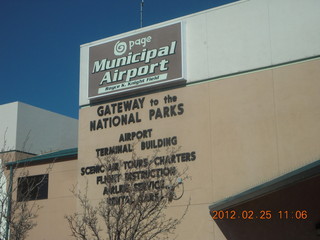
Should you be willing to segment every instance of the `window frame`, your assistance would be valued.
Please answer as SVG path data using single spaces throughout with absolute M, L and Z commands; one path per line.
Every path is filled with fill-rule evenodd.
M 19 177 L 17 183 L 17 201 L 19 202 L 30 201 L 48 199 L 49 174 L 38 174 L 40 175 L 36 175 L 21 177 Z

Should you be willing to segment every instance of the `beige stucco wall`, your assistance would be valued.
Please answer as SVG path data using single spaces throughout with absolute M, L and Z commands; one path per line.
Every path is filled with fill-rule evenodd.
M 69 190 L 77 181 L 81 189 L 87 178 L 89 182 L 89 195 L 92 200 L 97 201 L 102 197 L 102 185 L 97 186 L 95 182 L 97 174 L 80 176 L 80 167 L 90 166 L 96 163 L 96 153 L 95 149 L 119 144 L 119 137 L 121 133 L 152 128 L 151 137 L 146 140 L 177 136 L 180 152 L 196 152 L 196 160 L 186 163 L 176 164 L 182 168 L 187 166 L 190 179 L 185 181 L 185 193 L 182 199 L 173 202 L 167 212 L 168 216 L 180 216 L 189 198 L 191 198 L 191 205 L 183 222 L 177 229 L 178 239 L 197 239 L 224 240 L 224 237 L 209 215 L 208 206 L 213 203 L 303 166 L 320 158 L 320 145 L 317 139 L 320 133 L 320 104 L 319 93 L 320 60 L 313 60 L 202 83 L 172 90 L 138 96 L 132 99 L 145 97 L 143 109 L 137 110 L 142 122 L 120 127 L 90 131 L 89 126 L 90 121 L 99 119 L 96 112 L 100 105 L 80 109 L 79 163 L 75 160 L 65 161 L 55 163 L 49 173 L 49 199 L 36 201 L 42 207 L 39 212 L 36 227 L 30 231 L 28 239 L 71 239 L 68 225 L 64 218 L 65 214 L 78 211 L 76 202 Z M 184 114 L 162 119 L 149 120 L 149 110 L 156 108 L 150 106 L 150 99 L 159 99 L 159 107 L 164 107 L 163 98 L 168 95 L 177 97 L 177 101 L 166 105 L 183 104 Z M 48 164 L 28 167 L 29 175 L 44 174 L 47 170 Z M 120 158 L 130 160 L 130 154 L 117 154 Z M 140 156 L 150 155 L 153 151 L 139 151 Z M 162 147 L 160 155 L 166 150 Z M 101 105 L 113 104 L 112 101 Z
M 35 156 L 33 154 L 25 153 L 27 152 L 13 151 L 8 151 L 6 152 L 0 152 L 0 159 L 2 159 L 4 163 L 5 162 L 13 162 L 21 160 Z
M 185 193 L 182 199 L 173 203 L 168 214 L 175 214 L 181 210 L 188 200 L 191 196 L 191 206 L 184 221 L 177 230 L 178 239 L 208 239 L 223 240 L 224 238 L 209 216 L 208 207 L 212 203 L 241 192 L 312 162 L 320 159 L 320 144 L 318 140 L 320 133 L 320 80 L 320 60 L 316 59 L 245 74 L 192 85 L 177 89 L 139 96 L 131 99 L 145 98 L 143 108 L 126 113 L 133 113 L 138 112 L 141 122 L 128 125 L 90 131 L 90 121 L 102 119 L 97 114 L 97 106 L 82 108 L 80 112 L 79 161 L 77 174 L 80 187 L 88 178 L 89 184 L 89 194 L 93 200 L 97 200 L 102 197 L 102 186 L 97 186 L 95 182 L 96 174 L 84 176 L 80 176 L 80 168 L 93 165 L 97 162 L 96 157 L 96 149 L 111 146 L 119 145 L 119 136 L 123 133 L 152 128 L 152 136 L 146 140 L 177 136 L 178 144 L 181 148 L 180 152 L 196 152 L 196 160 L 178 165 L 182 167 L 187 166 L 191 179 L 185 182 Z M 149 110 L 157 108 L 150 104 L 151 99 L 157 99 L 159 103 L 158 107 L 170 106 L 176 104 L 183 104 L 184 110 L 183 114 L 171 117 L 153 120 L 149 120 Z M 178 97 L 175 103 L 164 104 L 164 97 L 169 95 Z M 151 155 L 152 151 L 138 151 L 141 157 Z M 120 158 L 130 160 L 130 154 L 118 154 Z M 101 104 L 104 106 L 129 99 L 117 101 Z M 121 115 L 125 113 L 117 113 L 109 116 Z
M 34 221 L 37 225 L 28 232 L 27 240 L 34 240 L 36 239 L 41 240 L 72 239 L 68 224 L 64 216 L 76 212 L 76 203 L 75 199 L 70 191 L 76 183 L 77 163 L 76 159 L 69 160 L 35 165 L 31 165 L 27 167 L 19 168 L 15 170 L 13 199 L 16 199 L 17 195 L 16 189 L 17 177 L 27 174 L 29 176 L 44 174 L 49 174 L 48 193 L 48 199 L 38 200 L 29 202 L 29 205 L 39 206 L 40 208 L 37 213 L 37 217 Z

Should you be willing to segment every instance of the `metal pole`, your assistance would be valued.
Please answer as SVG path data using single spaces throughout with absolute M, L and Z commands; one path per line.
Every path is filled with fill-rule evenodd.
M 144 0 L 142 0 L 140 6 L 140 26 L 142 29 L 143 25 L 143 12 Z
M 7 214 L 6 229 L 5 236 L 5 240 L 8 240 L 9 238 L 9 229 L 11 217 L 11 206 L 12 194 L 12 190 L 13 174 L 13 167 L 14 166 L 10 165 L 10 176 L 8 192 L 8 199 Z

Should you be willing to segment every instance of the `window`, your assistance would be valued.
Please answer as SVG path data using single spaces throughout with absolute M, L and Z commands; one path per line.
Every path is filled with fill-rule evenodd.
M 42 175 L 38 175 L 18 178 L 18 184 L 17 199 L 19 202 L 26 201 L 45 199 L 49 198 L 48 197 L 48 174 L 44 174 Z

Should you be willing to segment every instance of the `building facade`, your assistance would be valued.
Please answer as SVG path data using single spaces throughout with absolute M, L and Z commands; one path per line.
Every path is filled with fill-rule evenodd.
M 128 167 L 135 169 L 136 183 L 142 178 L 141 169 L 131 162 L 133 152 L 141 159 L 155 160 L 159 172 L 166 172 L 165 166 L 187 170 L 188 177 L 183 183 L 183 196 L 169 205 L 167 216 L 180 216 L 190 200 L 190 205 L 184 219 L 175 232 L 177 239 L 317 239 L 317 228 L 320 218 L 316 204 L 320 199 L 320 195 L 317 189 L 318 172 L 320 123 L 320 21 L 320 2 L 313 0 L 242 0 L 234 3 L 82 45 L 80 60 L 80 97 L 79 132 L 77 161 L 71 161 L 69 185 L 76 183 L 80 191 L 88 182 L 88 197 L 94 203 L 104 198 L 104 185 L 100 180 L 104 173 L 92 170 L 100 158 L 116 155 Z M 67 233 L 68 226 L 60 217 L 51 215 L 54 207 L 47 207 L 41 218 L 49 218 L 64 229 L 54 236 L 37 227 L 31 231 L 42 239 L 73 239 Z M 120 201 L 125 194 L 116 192 L 110 201 Z M 49 195 L 54 193 L 60 189 L 60 184 L 49 187 Z M 174 159 L 164 164 L 169 151 L 174 152 Z M 79 204 L 75 204 L 69 211 L 81 211 Z
M 275 180 L 284 176 L 289 178 L 284 187 L 296 182 L 287 176 L 320 159 L 318 136 L 320 132 L 319 98 L 320 80 L 319 56 L 320 50 L 319 5 L 318 1 L 260 0 L 238 2 L 86 44 L 81 47 L 80 103 L 79 168 L 91 166 L 97 158 L 114 153 L 125 161 L 129 161 L 130 154 L 123 150 L 126 144 L 136 144 L 136 150 L 141 158 L 148 158 L 156 148 L 161 158 L 165 156 L 168 145 L 181 148 L 172 165 L 178 168 L 188 168 L 189 181 L 184 182 L 184 196 L 171 204 L 167 214 L 177 217 L 191 198 L 191 204 L 184 220 L 177 230 L 177 239 L 257 239 L 259 235 L 263 239 L 312 239 L 317 237 L 315 226 L 320 220 L 311 203 L 310 198 L 319 200 L 319 192 L 312 195 L 303 206 L 294 204 L 287 210 L 284 204 L 277 206 L 275 202 L 294 202 L 284 189 L 277 199 L 269 202 L 258 198 L 264 194 L 251 190 L 257 188 L 261 189 L 275 181 L 278 188 L 268 188 L 272 193 L 282 185 Z M 88 179 L 90 186 L 89 191 L 93 201 L 103 198 L 103 186 L 97 183 L 98 173 L 85 176 L 78 174 L 78 183 Z M 278 223 L 266 228 L 263 219 L 258 219 L 259 214 L 242 220 L 241 214 L 261 213 L 268 213 L 268 219 Z M 290 212 L 309 214 L 305 219 L 283 219 L 279 222 L 279 214 Z M 137 135 L 146 132 L 140 139 L 128 138 L 124 140 L 123 136 Z M 273 233 L 280 231 L 283 224 L 290 227 L 277 236 Z M 239 221 L 226 217 L 231 210 Z M 172 68 L 180 70 L 178 76 L 171 73 Z M 251 193 L 245 202 L 242 197 L 248 194 L 247 190 Z M 172 30 L 178 24 L 179 33 Z M 113 149 L 122 146 L 122 151 Z M 263 230 L 269 228 L 269 235 Z M 122 44 L 122 50 L 117 49 Z M 300 231 L 297 225 L 302 226 Z
M 37 213 L 38 217 L 34 222 L 38 225 L 29 234 L 29 239 L 46 239 L 45 235 L 54 236 L 58 230 L 62 235 L 69 235 L 68 229 L 63 225 L 59 227 L 53 227 L 54 223 L 52 220 L 57 219 L 63 219 L 64 215 L 70 210 L 75 207 L 75 201 L 70 191 L 71 187 L 75 182 L 76 162 L 77 156 L 78 134 L 78 120 L 42 109 L 20 102 L 11 103 L 0 105 L 0 163 L 1 167 L 0 172 L 0 238 L 5 239 L 9 233 L 6 216 L 9 208 L 13 214 L 21 214 L 18 210 L 14 210 L 16 202 L 20 203 L 25 200 L 18 192 L 24 192 L 24 187 L 21 183 L 23 179 L 29 179 L 32 183 L 40 182 L 45 183 L 41 191 L 37 192 L 35 187 L 30 193 L 30 202 L 29 206 L 39 206 L 41 210 Z M 70 204 L 70 196 L 73 202 Z M 9 199 L 13 199 L 12 203 Z

